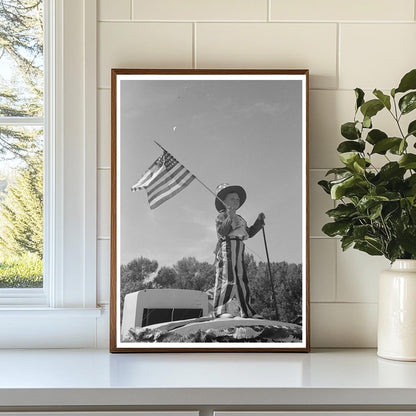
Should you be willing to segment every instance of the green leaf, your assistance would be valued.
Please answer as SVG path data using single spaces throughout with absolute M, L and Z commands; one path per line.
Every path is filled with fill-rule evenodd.
M 396 221 L 396 219 L 398 215 L 399 209 L 399 204 L 397 203 L 394 203 L 387 205 L 384 213 L 384 217 L 385 221 L 389 221 L 390 219 L 394 224 Z
M 370 209 L 370 219 L 374 220 L 380 217 L 382 212 L 383 206 L 380 202 L 379 204 L 377 204 Z
M 399 149 L 398 155 L 399 153 L 399 155 L 403 154 L 404 150 L 406 150 L 406 149 L 408 145 L 406 140 L 404 139 L 403 139 L 400 144 Z
M 325 180 L 322 180 L 318 182 L 318 186 L 319 184 L 327 194 L 330 194 L 330 186 L 329 182 Z
M 354 237 L 350 236 L 347 235 L 347 236 L 342 237 L 341 242 L 341 246 L 343 251 L 347 250 L 349 248 L 353 245 L 354 241 Z
M 392 178 L 394 177 L 403 178 L 404 175 L 406 171 L 406 169 L 400 167 L 399 163 L 395 162 L 390 162 L 386 164 L 380 169 L 380 170 L 378 174 L 379 178 L 383 181 L 388 181 Z
M 372 246 L 375 251 L 376 249 L 379 253 L 380 255 L 382 252 L 382 243 L 377 238 L 369 236 L 365 236 L 365 240 L 367 243 L 367 244 Z
M 350 140 L 355 140 L 360 138 L 361 136 L 360 130 L 357 127 L 357 122 L 348 122 L 341 125 L 341 135 L 347 139 Z
M 358 153 L 356 152 L 346 152 L 339 155 L 339 158 L 342 163 L 349 167 L 352 167 L 354 162 L 358 160 L 360 157 Z
M 370 118 L 376 115 L 379 111 L 383 109 L 384 107 L 383 103 L 381 102 L 377 99 L 373 99 L 364 103 L 361 107 L 361 111 L 364 116 L 365 117 Z
M 394 261 L 402 256 L 402 251 L 398 242 L 397 239 L 393 239 L 388 243 L 387 248 L 387 253 L 386 257 L 391 261 Z
M 363 90 L 359 88 L 355 88 L 356 102 L 356 111 L 358 111 L 358 110 L 364 102 L 364 96 L 365 94 Z
M 393 146 L 389 149 L 390 153 L 397 155 L 402 155 L 406 149 L 407 149 L 408 145 L 407 141 L 404 139 L 400 139 L 400 143 L 398 144 Z
M 364 116 L 363 123 L 362 121 L 363 128 L 372 128 L 372 122 L 371 117 L 367 116 Z
M 381 101 L 385 108 L 386 107 L 389 111 L 391 108 L 391 103 L 390 98 L 389 96 L 384 94 L 381 90 L 374 89 L 373 94 Z
M 412 198 L 414 198 L 412 205 L 412 208 L 410 210 L 410 214 L 412 221 L 413 225 L 414 224 L 416 223 L 416 195 Z
M 409 185 L 410 186 L 415 186 L 416 184 L 416 174 L 413 174 L 407 178 L 406 181 Z
M 415 120 L 411 122 L 408 127 L 408 135 L 412 135 L 416 137 L 416 120 Z
M 373 230 L 371 226 L 369 225 L 359 225 L 354 227 L 352 235 L 357 240 L 364 240 L 365 238 L 368 234 L 372 234 Z
M 407 197 L 407 199 L 411 205 L 412 207 L 416 207 L 416 195 L 412 194 L 414 195 Z M 411 210 L 411 213 L 413 219 L 414 210 Z M 415 220 L 416 218 L 416 217 L 414 218 Z
M 343 183 L 346 179 L 354 177 L 354 176 L 351 172 L 350 174 L 343 176 L 334 180 L 330 181 L 330 184 L 331 186 L 334 185 L 341 183 Z
M 342 175 L 346 175 L 344 174 L 349 173 L 352 171 L 348 168 L 344 167 L 342 168 L 335 168 L 331 169 L 326 172 L 326 176 L 330 175 L 331 174 Z
M 335 200 L 339 199 L 343 196 L 345 195 L 346 190 L 350 188 L 355 186 L 357 184 L 358 180 L 355 176 L 351 176 L 350 178 L 344 179 L 340 182 L 335 184 L 331 187 L 331 198 Z
M 399 107 L 402 114 L 406 114 L 412 111 L 416 108 L 416 92 L 411 92 L 403 96 L 399 101 Z
M 367 254 L 375 256 L 383 254 L 381 250 L 381 246 L 380 248 L 375 247 L 371 244 L 368 242 L 356 242 L 354 246 L 354 248 L 367 253 Z
M 331 237 L 336 237 L 334 236 L 338 235 L 342 236 L 347 234 L 349 229 L 350 229 L 351 225 L 349 221 L 337 221 L 339 222 L 334 222 L 325 224 L 322 228 L 322 231 L 327 235 Z
M 416 226 L 412 226 L 407 228 L 400 234 L 398 238 L 398 242 L 403 249 L 408 252 L 412 254 L 416 254 Z
M 389 200 L 386 196 L 378 195 L 364 195 L 361 199 L 357 205 L 357 209 L 358 209 L 363 212 L 373 207 L 379 203 L 383 201 L 387 201 Z
M 407 192 L 404 194 L 407 196 L 416 196 L 416 174 L 413 174 L 405 180 L 406 184 L 408 188 Z M 416 224 L 416 221 L 415 222 Z
M 412 89 L 416 89 L 416 69 L 411 70 L 411 71 L 404 75 L 400 82 L 399 87 L 395 89 L 395 93 L 400 92 L 404 93 L 405 92 Z
M 396 93 L 396 89 L 394 88 L 392 89 L 391 90 L 390 95 L 394 98 Z
M 348 203 L 350 204 L 340 204 L 335 208 L 327 211 L 326 214 L 330 217 L 336 220 L 347 218 L 353 215 L 357 212 L 355 207 L 354 204 Z
M 406 154 L 401 157 L 398 162 L 401 167 L 407 169 L 416 169 L 416 155 L 414 154 L 408 153 L 410 154 Z
M 362 174 L 365 172 L 366 164 L 366 160 L 361 158 L 354 161 L 353 166 L 354 171 L 358 173 Z
M 346 153 L 341 153 L 343 154 L 339 155 L 339 159 L 343 164 L 347 166 L 351 166 L 357 158 L 358 157 L 359 157 L 358 153 L 354 152 L 348 152 Z
M 402 139 L 394 137 L 389 137 L 379 141 L 375 144 L 371 153 L 374 154 L 384 154 L 390 149 L 394 146 L 400 146 Z
M 374 145 L 381 140 L 387 138 L 388 136 L 386 133 L 382 131 L 377 129 L 370 130 L 367 136 L 366 141 L 373 145 Z
M 341 153 L 349 152 L 353 151 L 362 152 L 365 150 L 365 142 L 361 140 L 357 141 L 347 141 L 341 142 L 337 148 L 337 151 Z

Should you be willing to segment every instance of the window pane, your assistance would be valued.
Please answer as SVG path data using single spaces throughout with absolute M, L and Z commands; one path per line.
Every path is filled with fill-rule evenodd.
M 14 117 L 37 116 L 43 115 L 43 74 L 44 70 L 43 47 L 43 2 L 39 0 L 0 0 L 0 116 L 10 116 Z
M 42 287 L 43 283 L 43 169 L 43 128 L 30 126 L 26 127 L 0 126 L 0 141 L 3 151 L 0 155 L 1 159 L 0 168 L 0 288 Z M 16 153 L 9 148 L 13 146 L 18 149 Z M 9 142 L 9 147 L 3 144 Z

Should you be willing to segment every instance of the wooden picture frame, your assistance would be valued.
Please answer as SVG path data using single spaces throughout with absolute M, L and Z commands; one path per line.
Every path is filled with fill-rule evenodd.
M 308 352 L 310 348 L 309 283 L 308 126 L 308 70 L 207 70 L 113 69 L 111 89 L 112 152 L 111 163 L 111 263 L 110 352 Z

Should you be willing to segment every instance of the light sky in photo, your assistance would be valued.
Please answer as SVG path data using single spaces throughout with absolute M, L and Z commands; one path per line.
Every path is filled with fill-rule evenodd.
M 131 192 L 131 187 L 162 152 L 154 142 L 156 140 L 203 182 L 214 191 L 218 184 L 226 182 L 243 186 L 247 193 L 247 201 L 238 211 L 251 226 L 260 211 L 266 214 L 266 234 L 271 261 L 302 263 L 302 83 L 298 80 L 266 80 L 175 81 L 171 80 L 155 81 L 130 80 L 121 82 L 120 93 L 120 185 L 120 253 L 120 265 L 141 256 L 157 260 L 160 266 L 172 265 L 184 257 L 193 256 L 199 260 L 214 263 L 213 251 L 217 240 L 215 225 L 216 211 L 213 197 L 196 179 L 181 192 L 154 210 L 150 210 L 145 190 Z M 246 242 L 247 253 L 253 253 L 257 261 L 266 261 L 262 232 Z

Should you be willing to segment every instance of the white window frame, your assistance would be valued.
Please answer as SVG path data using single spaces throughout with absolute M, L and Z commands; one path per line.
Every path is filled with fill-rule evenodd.
M 47 47 L 45 53 L 45 101 L 45 144 L 45 196 L 44 212 L 45 222 L 44 289 L 11 289 L 1 293 L 0 320 L 0 348 L 66 347 L 96 347 L 97 318 L 101 315 L 96 303 L 96 99 L 96 46 L 97 0 L 45 0 L 45 43 Z

